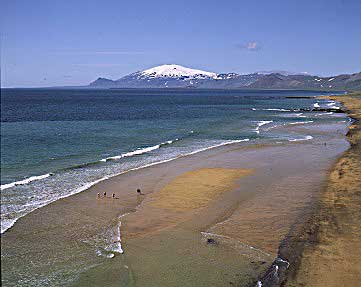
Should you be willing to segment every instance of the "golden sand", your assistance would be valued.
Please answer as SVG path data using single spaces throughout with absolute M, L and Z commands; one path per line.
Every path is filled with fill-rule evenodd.
M 158 208 L 176 211 L 183 211 L 192 210 L 205 207 L 213 200 L 220 196 L 223 192 L 228 191 L 234 188 L 238 179 L 244 176 L 251 174 L 252 170 L 242 169 L 210 168 L 205 168 L 187 172 L 179 176 L 167 185 L 157 193 L 154 194 L 151 199 L 151 206 Z
M 188 220 L 200 210 L 210 205 L 225 192 L 230 191 L 237 186 L 237 180 L 252 173 L 252 170 L 242 169 L 214 168 L 204 168 L 182 173 L 162 188 L 157 192 L 148 195 L 137 212 L 128 216 L 124 220 L 124 225 L 123 234 L 126 239 L 134 237 L 139 237 L 175 226 L 180 223 Z

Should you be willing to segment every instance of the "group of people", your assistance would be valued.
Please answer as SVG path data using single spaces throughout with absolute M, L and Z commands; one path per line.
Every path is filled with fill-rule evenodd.
M 104 192 L 102 198 L 100 194 L 101 193 L 97 193 L 97 197 L 98 199 L 103 198 L 107 198 L 107 194 L 108 193 Z M 139 195 L 143 195 L 143 194 L 140 189 L 137 189 L 137 194 Z M 111 198 L 114 199 L 120 199 L 116 197 L 114 192 L 113 194 L 112 192 L 112 194 Z
M 97 193 L 97 197 L 98 199 L 103 198 L 107 198 L 107 194 L 105 191 L 103 194 L 103 197 L 101 197 L 100 193 Z M 112 198 L 114 199 L 118 199 L 115 197 L 115 193 L 112 193 Z

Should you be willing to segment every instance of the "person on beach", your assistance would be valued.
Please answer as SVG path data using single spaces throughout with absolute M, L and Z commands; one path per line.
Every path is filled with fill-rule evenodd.
M 115 193 L 113 193 L 112 196 L 113 199 L 115 199 Z
M 137 189 L 137 193 L 138 195 L 142 195 L 142 193 L 140 189 Z
M 106 192 L 104 192 L 103 195 L 104 198 L 106 198 Z
M 100 193 L 97 193 L 97 198 L 100 199 Z

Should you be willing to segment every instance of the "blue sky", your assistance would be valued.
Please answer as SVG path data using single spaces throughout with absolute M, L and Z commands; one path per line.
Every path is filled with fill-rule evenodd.
M 169 1 L 55 1 L 20 1 L 16 0 L 10 1 L 1 0 L 1 87 L 30 87 L 72 85 L 84 85 L 100 76 L 113 79 L 117 79 L 126 74 L 161 64 L 172 63 L 214 72 L 227 72 L 248 73 L 267 70 L 287 70 L 322 75 L 361 72 L 361 0 L 304 0 L 205 1 L 187 0 Z

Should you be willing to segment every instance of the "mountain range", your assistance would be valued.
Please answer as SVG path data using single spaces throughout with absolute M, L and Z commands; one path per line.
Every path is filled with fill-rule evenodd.
M 242 75 L 235 73 L 223 73 L 219 74 L 185 67 L 173 64 L 167 64 L 136 72 L 125 76 L 117 80 L 113 80 L 104 78 L 99 78 L 87 86 L 93 88 L 192 88 L 245 89 L 306 89 L 329 90 L 361 90 L 361 72 L 352 74 L 345 74 L 329 77 L 323 77 L 311 75 L 303 73 L 298 74 L 280 71 L 274 72 L 261 72 Z

